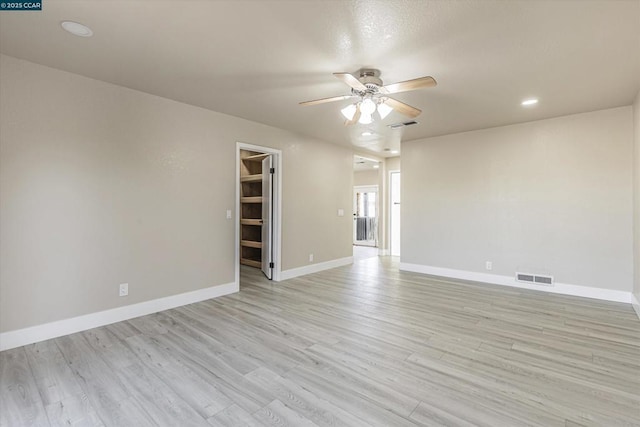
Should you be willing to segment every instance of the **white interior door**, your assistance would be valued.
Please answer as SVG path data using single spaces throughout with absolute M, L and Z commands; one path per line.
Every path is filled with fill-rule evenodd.
M 262 184 L 262 252 L 261 269 L 268 279 L 272 279 L 273 267 L 273 223 L 273 179 L 274 175 L 273 170 L 273 159 L 271 154 L 262 160 L 262 173 L 263 177 Z
M 354 189 L 354 231 L 354 245 L 377 246 L 378 242 L 378 186 L 356 186 Z
M 390 201 L 391 205 L 390 210 L 390 254 L 393 256 L 400 256 L 400 205 L 400 172 L 391 172 L 390 177 Z

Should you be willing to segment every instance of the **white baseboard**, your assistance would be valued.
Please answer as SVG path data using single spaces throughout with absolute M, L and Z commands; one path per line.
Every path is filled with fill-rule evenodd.
M 379 256 L 386 256 L 390 255 L 389 249 L 384 249 L 380 248 L 378 252 L 379 252 Z
M 640 294 L 638 295 L 634 295 L 632 292 L 631 296 L 632 300 L 632 305 L 639 319 L 640 319 Z
M 94 328 L 177 307 L 237 292 L 240 284 L 234 282 L 152 300 L 71 318 L 17 330 L 0 333 L 0 351 L 6 350 L 46 340 Z
M 348 265 L 353 263 L 353 256 L 341 258 L 325 262 L 313 264 L 306 266 L 296 268 L 282 271 L 280 275 L 280 280 L 286 280 L 297 277 L 326 270 L 343 266 Z
M 480 282 L 526 289 L 536 290 L 545 292 L 577 296 L 624 303 L 631 303 L 632 293 L 630 292 L 559 283 L 557 282 L 552 286 L 548 286 L 529 284 L 516 281 L 514 277 L 460 270 L 406 263 L 400 262 L 400 270 L 451 278 Z

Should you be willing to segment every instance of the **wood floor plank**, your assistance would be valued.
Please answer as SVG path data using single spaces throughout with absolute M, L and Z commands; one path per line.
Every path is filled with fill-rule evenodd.
M 166 350 L 170 351 L 173 356 L 178 358 L 192 370 L 247 412 L 252 413 L 273 400 L 272 395 L 246 380 L 244 376 L 223 360 L 210 353 L 197 342 L 177 336 L 170 332 L 156 337 Z
M 21 426 L 45 426 L 49 424 L 42 400 L 35 382 L 25 354 L 25 349 L 23 347 L 0 352 L 0 426 L 6 427 Z
M 636 402 L 631 401 L 623 396 L 610 394 L 605 391 L 582 386 L 539 370 L 529 370 L 526 366 L 516 365 L 509 367 L 506 363 L 500 364 L 493 360 L 488 361 L 481 352 L 474 352 L 466 357 L 455 354 L 446 354 L 441 360 L 446 364 L 464 370 L 469 380 L 480 382 L 484 380 L 492 381 L 496 378 L 500 378 L 500 383 L 496 387 L 518 398 L 520 402 L 527 402 L 528 407 L 544 406 L 544 412 L 561 419 L 579 416 L 587 416 L 592 419 L 602 422 L 615 420 L 619 411 L 627 411 L 636 406 Z M 608 399 L 609 403 L 606 410 L 602 411 L 593 410 L 602 399 Z M 630 422 L 623 418 L 617 421 Z
M 290 380 L 286 379 L 263 367 L 261 367 L 244 376 L 249 380 L 272 392 L 282 402 L 317 425 L 322 426 L 349 426 L 358 427 L 363 425 L 364 421 L 354 416 L 335 405 L 317 396 Z
M 427 403 L 421 402 L 415 410 L 411 413 L 410 418 L 418 422 L 423 425 L 438 426 L 457 426 L 461 427 L 492 426 L 492 424 L 487 425 L 480 421 L 478 417 L 474 417 L 474 422 L 470 422 L 456 415 L 457 411 L 447 411 Z M 473 416 L 469 411 L 465 411 L 465 415 Z
M 299 366 L 286 374 L 284 377 L 290 379 L 316 395 L 340 407 L 344 410 L 364 420 L 367 424 L 372 425 L 414 426 L 418 423 L 416 423 L 389 410 L 379 405 L 367 396 L 334 381 L 326 378 L 321 372 L 314 371 L 307 368 Z
M 93 349 L 112 369 L 117 370 L 126 368 L 134 364 L 138 363 L 138 359 L 124 341 L 119 338 L 106 327 L 99 327 L 81 333 L 85 339 Z
M 138 335 L 127 338 L 127 343 L 140 360 L 170 387 L 174 390 L 202 416 L 207 419 L 224 409 L 232 405 L 233 401 L 183 363 L 181 359 L 173 358 L 164 350 L 158 341 L 151 337 Z
M 234 404 L 216 414 L 216 415 L 208 419 L 209 424 L 216 427 L 260 427 L 265 425 L 261 423 L 250 414 L 237 405 Z
M 56 343 L 67 361 L 83 391 L 100 418 L 108 426 L 153 426 L 155 422 L 143 405 L 130 394 L 114 373 L 113 368 L 94 350 L 81 333 L 77 333 L 55 339 Z
M 331 348 L 324 348 L 317 346 L 312 349 L 319 352 L 331 360 L 341 361 L 343 365 L 359 371 L 363 375 L 376 379 L 377 383 L 390 389 L 402 392 L 418 400 L 422 400 L 427 396 L 438 396 L 436 405 L 445 411 L 453 409 L 452 413 L 461 412 L 468 414 L 476 414 L 477 419 L 481 413 L 484 420 L 492 420 L 494 425 L 528 425 L 522 419 L 522 414 L 526 415 L 530 409 L 524 407 L 520 408 L 518 416 L 513 417 L 502 411 L 502 407 L 510 404 L 516 406 L 521 402 L 511 400 L 511 396 L 506 396 L 483 386 L 483 384 L 469 384 L 467 379 L 457 378 L 451 369 L 447 369 L 444 373 L 432 370 L 428 371 L 428 375 L 424 375 L 418 368 L 407 363 L 371 362 L 368 354 L 358 353 L 353 349 Z M 429 362 L 422 362 L 424 366 L 430 367 L 437 364 L 437 357 Z M 544 419 L 545 424 L 552 425 L 554 421 L 559 423 L 563 420 L 557 419 Z M 494 409 L 496 400 L 503 403 Z M 409 360 L 414 361 L 413 355 Z M 438 381 L 430 380 L 432 377 Z
M 190 406 L 172 389 L 141 363 L 131 365 L 118 371 L 118 375 L 131 393 L 146 409 L 156 425 L 171 425 L 187 427 L 191 426 L 195 427 L 208 426 L 206 419 L 201 416 Z
M 61 427 L 66 426 L 103 427 L 104 423 L 100 419 L 97 413 L 87 399 L 86 395 L 82 394 L 81 395 L 68 397 L 60 401 L 47 405 L 46 410 L 49 420 L 52 426 Z
M 276 283 L 266 280 L 259 269 L 241 267 L 241 292 L 0 353 L 0 426 L 53 425 L 127 426 L 168 425 L 260 426 L 265 425 L 371 426 L 605 426 L 640 426 L 640 323 L 630 305 L 436 277 L 398 271 L 395 258 L 375 256 L 350 265 Z
M 234 367 L 241 374 L 249 372 L 264 364 L 272 366 L 279 372 L 284 372 L 297 364 L 296 360 L 290 357 L 293 353 L 283 349 L 276 349 L 274 344 L 266 346 L 262 343 L 257 343 L 254 339 L 254 335 L 248 331 L 240 331 L 230 328 L 228 324 L 224 327 L 218 324 L 212 319 L 208 318 L 197 312 L 175 313 L 172 315 L 178 322 L 182 321 L 190 326 L 190 336 L 197 337 L 201 341 L 206 342 L 209 347 L 218 351 L 217 357 Z M 222 347 L 218 346 L 219 341 L 226 342 Z M 213 343 L 210 337 L 215 337 Z M 262 337 L 263 341 L 269 337 Z M 209 326 L 213 324 L 217 325 L 215 327 Z
M 208 352 L 223 360 L 231 366 L 237 371 L 242 374 L 249 372 L 257 368 L 260 365 L 246 355 L 236 350 L 232 342 L 226 343 L 221 340 L 221 338 L 210 331 L 201 331 L 203 321 L 205 325 L 210 323 L 209 319 L 200 320 L 199 318 L 190 316 L 189 312 L 185 307 L 160 314 L 157 318 L 171 333 L 170 337 L 179 336 L 192 342 L 196 342 Z
M 190 315 L 201 320 L 193 325 L 203 332 L 223 337 L 228 342 L 234 342 L 233 348 L 243 354 L 259 362 L 277 366 L 278 372 L 285 372 L 297 364 L 306 362 L 306 357 L 299 349 L 297 343 L 292 345 L 280 337 L 267 333 L 262 333 L 253 327 L 246 327 L 235 319 L 217 318 L 216 327 L 211 327 L 211 319 L 208 315 L 209 310 L 204 306 L 199 307 L 189 307 L 191 311 Z
M 139 334 L 143 333 L 136 328 L 127 321 L 122 321 L 124 322 L 119 322 L 105 326 L 105 328 L 120 339 L 124 340 L 132 336 L 141 335 Z
M 585 366 L 575 366 L 579 361 L 572 362 L 574 364 L 564 363 L 556 363 L 540 356 L 539 354 L 520 351 L 523 347 L 518 347 L 512 351 L 495 348 L 491 350 L 493 357 L 510 363 L 519 365 L 533 371 L 544 373 L 550 376 L 554 376 L 585 387 L 596 387 L 600 389 L 614 394 L 622 398 L 627 398 L 633 401 L 640 401 L 640 389 L 639 382 L 640 378 L 636 377 L 627 377 L 623 379 L 619 376 L 614 376 L 599 372 L 590 368 L 598 365 L 592 364 L 589 367 Z
M 255 412 L 253 415 L 264 424 L 268 426 L 287 427 L 319 427 L 314 423 L 300 414 L 288 407 L 278 400 L 275 400 L 268 405 Z
M 25 346 L 25 352 L 41 397 L 45 406 L 50 404 L 57 403 L 65 399 L 78 396 L 83 394 L 83 392 L 66 360 L 53 339 Z
M 221 302 L 214 300 L 207 300 L 206 305 L 210 311 L 215 313 L 223 318 L 232 318 L 244 327 L 250 328 L 254 329 L 254 333 L 262 334 L 262 333 L 274 336 L 281 340 L 286 340 L 287 345 L 300 350 L 304 349 L 315 343 L 315 340 L 307 338 L 308 332 L 299 333 L 295 332 L 295 325 L 288 322 L 284 322 L 283 316 L 267 316 L 245 311 L 228 306 Z

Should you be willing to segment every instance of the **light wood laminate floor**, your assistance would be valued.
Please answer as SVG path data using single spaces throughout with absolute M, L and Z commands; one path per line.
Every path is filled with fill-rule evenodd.
M 348 266 L 278 283 L 267 282 L 256 269 L 243 268 L 240 293 L 179 308 L 0 353 L 0 425 L 13 427 L 22 425 L 135 426 L 367 426 L 449 425 L 454 426 L 607 426 L 640 425 L 640 322 L 629 305 L 487 285 L 471 284 L 398 271 L 389 257 L 368 259 Z

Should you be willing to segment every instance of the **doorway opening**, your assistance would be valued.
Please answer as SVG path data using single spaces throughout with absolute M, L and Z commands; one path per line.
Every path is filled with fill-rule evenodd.
M 353 227 L 352 232 L 354 261 L 359 261 L 379 256 L 380 246 L 383 240 L 384 230 L 383 217 L 384 219 L 383 204 L 384 183 L 381 178 L 383 171 L 383 162 L 379 159 L 354 154 L 353 203 Z
M 260 269 L 268 279 L 278 281 L 280 277 L 281 261 L 281 214 L 281 172 L 280 167 L 281 151 L 265 147 L 242 143 L 237 143 L 236 156 L 236 210 L 237 214 L 236 227 L 236 280 L 239 284 L 240 264 L 255 268 Z
M 378 229 L 379 209 L 378 186 L 354 186 L 354 227 L 353 231 L 354 237 L 354 245 L 363 246 L 378 247 Z

